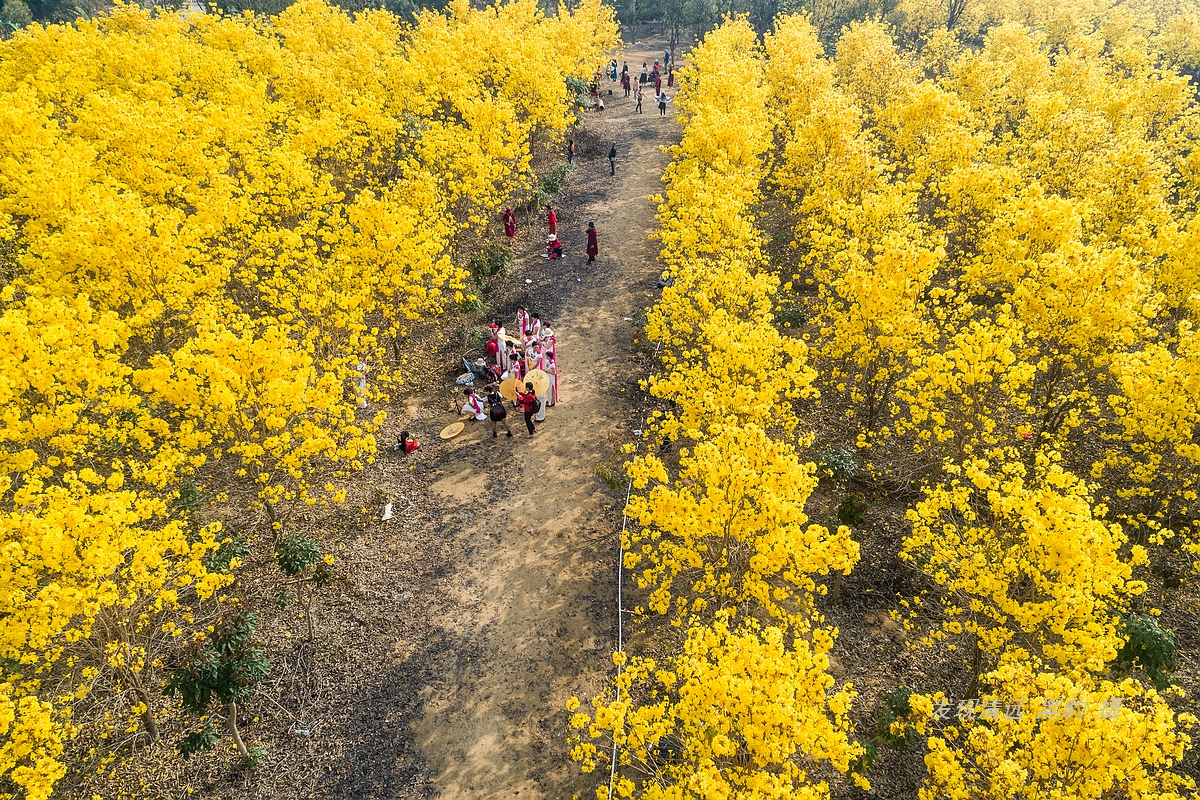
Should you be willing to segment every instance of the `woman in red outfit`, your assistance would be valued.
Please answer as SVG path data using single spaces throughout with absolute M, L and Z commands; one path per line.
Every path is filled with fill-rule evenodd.
M 535 433 L 535 429 L 533 421 L 533 417 L 536 412 L 539 403 L 532 382 L 525 382 L 525 392 L 518 391 L 516 398 L 517 404 L 522 408 L 524 415 L 524 420 L 528 431 L 527 438 L 532 438 Z
M 547 208 L 548 214 L 548 218 L 547 218 L 549 230 L 549 234 L 554 235 L 556 234 L 557 218 L 556 214 L 552 207 L 548 206 Z
M 515 236 L 515 216 L 511 207 L 505 209 L 503 216 L 503 219 L 505 234 L 508 239 L 513 239 Z
M 598 254 L 598 246 L 597 233 L 593 222 L 589 222 L 587 233 L 587 253 L 589 262 L 594 262 Z

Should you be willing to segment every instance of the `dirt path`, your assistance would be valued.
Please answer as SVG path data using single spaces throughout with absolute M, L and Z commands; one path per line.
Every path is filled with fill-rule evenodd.
M 361 666 L 350 728 L 364 732 L 359 742 L 346 742 L 323 786 L 329 796 L 479 798 L 592 796 L 598 776 L 583 776 L 566 760 L 564 702 L 573 694 L 595 691 L 609 674 L 615 632 L 614 569 L 622 499 L 596 475 L 595 468 L 619 464 L 614 452 L 636 422 L 637 384 L 649 365 L 635 351 L 633 323 L 657 295 L 653 208 L 647 197 L 661 190 L 660 177 L 668 158 L 659 148 L 678 138 L 673 105 L 663 120 L 647 92 L 640 116 L 619 87 L 606 81 L 605 111 L 590 117 L 572 178 L 556 205 L 567 256 L 560 262 L 539 258 L 545 222 L 533 222 L 511 280 L 525 285 L 530 303 L 557 332 L 562 398 L 532 440 L 526 439 L 519 415 L 509 414 L 515 438 L 493 440 L 482 422 L 445 444 L 430 435 L 456 418 L 449 412 L 410 404 L 407 417 L 389 422 L 421 432 L 427 446 L 409 462 L 383 460 L 373 480 L 402 502 L 438 508 L 440 517 L 379 529 L 385 564 L 352 563 L 370 548 L 352 547 L 345 555 L 349 567 L 364 577 L 346 599 L 381 597 L 381 619 L 364 620 L 361 636 L 382 637 L 390 646 L 377 648 Z M 649 40 L 625 53 L 632 72 L 662 56 L 661 42 Z M 596 221 L 601 255 L 594 265 L 583 255 L 587 221 Z M 606 151 L 615 139 L 619 152 L 616 177 L 610 177 Z M 433 547 L 435 566 L 424 566 L 414 551 Z M 417 482 L 431 486 L 425 497 Z

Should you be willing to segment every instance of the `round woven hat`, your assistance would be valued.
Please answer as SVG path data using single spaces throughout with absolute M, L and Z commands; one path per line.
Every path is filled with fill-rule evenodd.
M 451 424 L 442 429 L 439 435 L 441 439 L 449 439 L 459 434 L 464 428 L 464 423 L 460 421 Z

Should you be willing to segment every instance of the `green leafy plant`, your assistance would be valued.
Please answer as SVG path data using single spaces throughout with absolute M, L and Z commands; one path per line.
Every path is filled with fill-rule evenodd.
M 468 350 L 473 350 L 482 348 L 486 343 L 488 336 L 484 329 L 477 327 L 471 327 L 466 334 L 466 346 Z
M 224 540 L 217 549 L 204 559 L 205 566 L 209 571 L 226 573 L 230 571 L 239 563 L 245 560 L 250 554 L 250 549 L 248 544 L 242 536 L 236 535 Z
M 173 504 L 176 509 L 191 511 L 201 507 L 204 503 L 204 496 L 202 490 L 192 482 L 189 481 L 182 484 L 177 493 L 176 498 Z
M 877 748 L 874 742 L 855 738 L 854 742 L 863 748 L 863 753 L 854 760 L 850 766 L 850 772 L 859 775 L 865 775 L 866 771 L 872 766 L 877 754 Z
M 775 326 L 795 328 L 806 325 L 809 321 L 808 313 L 804 309 L 797 306 L 784 306 L 776 310 L 773 315 Z
M 548 173 L 539 179 L 539 186 L 540 190 L 548 195 L 553 195 L 557 194 L 561 191 L 570 175 L 573 171 L 573 165 L 565 162 L 558 165 Z
M 1176 666 L 1176 646 L 1173 630 L 1161 627 L 1156 618 L 1149 614 L 1133 614 L 1122 618 L 1121 625 L 1125 642 L 1117 654 L 1114 666 L 1119 672 L 1127 672 L 1140 666 L 1158 689 L 1164 689 L 1172 683 L 1171 674 Z
M 877 740 L 897 750 L 903 750 L 907 744 L 918 736 L 916 730 L 907 724 L 912 712 L 910 700 L 913 692 L 905 687 L 899 687 L 884 696 L 877 725 Z M 898 722 L 902 723 L 903 732 L 898 733 L 893 730 L 893 725 Z
M 292 589 L 304 603 L 308 641 L 314 639 L 313 608 L 316 589 L 328 585 L 336 576 L 331 564 L 321 556 L 319 547 L 315 542 L 296 534 L 288 534 L 279 541 L 276 548 L 275 559 L 280 568 L 290 579 L 276 597 L 281 606 L 285 606 L 285 591 L 289 597 Z
M 208 716 L 211 703 L 223 704 L 226 723 L 231 737 L 244 761 L 251 757 L 243 741 L 237 723 L 238 704 L 246 702 L 252 695 L 255 687 L 269 672 L 270 664 L 262 649 L 253 644 L 252 637 L 259 618 L 256 613 L 237 610 L 221 618 L 207 636 L 191 643 L 185 647 L 177 664 L 171 668 L 163 692 L 168 697 L 179 696 L 185 709 L 196 716 Z M 205 727 L 189 734 L 177 745 L 178 752 L 186 758 L 201 749 L 210 749 L 220 739 L 207 723 Z
M 816 461 L 818 469 L 818 474 L 827 476 L 837 480 L 847 480 L 852 478 L 859 472 L 859 466 L 856 454 L 852 448 L 845 446 L 840 446 L 830 451 L 819 455 Z
M 201 729 L 187 733 L 176 746 L 176 750 L 183 759 L 187 760 L 197 752 L 211 750 L 219 740 L 220 736 L 210 723 L 206 723 Z
M 863 498 L 854 494 L 845 497 L 836 510 L 838 520 L 841 524 L 851 527 L 858 527 L 863 524 L 869 505 Z
M 472 274 L 481 286 L 485 284 L 487 279 L 493 276 L 506 276 L 513 258 L 511 250 L 506 244 L 491 243 L 471 259 L 468 265 Z

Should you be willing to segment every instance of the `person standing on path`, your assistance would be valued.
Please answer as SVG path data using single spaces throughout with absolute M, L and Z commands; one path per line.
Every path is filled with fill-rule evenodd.
M 507 239 L 511 240 L 515 238 L 515 216 L 511 207 L 507 207 L 503 215 L 503 219 L 505 234 Z
M 666 106 L 668 101 L 666 93 L 662 92 L 658 97 L 658 106 L 660 113 L 660 117 L 665 117 Z
M 647 63 L 644 60 L 640 76 L 639 85 L 643 85 L 647 82 L 648 78 L 649 71 L 648 70 Z
M 674 84 L 673 66 L 671 66 L 668 71 L 668 79 L 667 84 L 668 88 L 673 88 Z
M 609 151 L 608 157 L 610 162 L 610 175 L 615 176 L 615 164 L 617 153 L 615 141 Z
M 568 164 L 573 164 L 573 161 L 575 153 L 575 146 L 573 140 L 569 140 L 567 150 Z
M 671 56 L 669 50 L 664 50 L 663 63 L 664 68 L 669 68 L 671 61 Z
M 487 401 L 489 405 L 489 416 L 491 423 L 493 438 L 497 437 L 497 426 L 502 425 L 506 432 L 507 438 L 512 438 L 512 434 L 506 420 L 507 412 L 504 406 L 504 399 L 493 385 L 489 390 Z
M 547 206 L 548 215 L 547 219 L 548 223 L 549 233 L 552 236 L 556 235 L 557 217 L 555 212 L 551 206 Z
M 518 391 L 516 398 L 517 403 L 522 409 L 527 430 L 527 438 L 532 438 L 535 433 L 535 428 L 533 420 L 538 401 L 532 382 L 524 382 L 525 391 Z
M 588 223 L 587 238 L 587 246 L 588 262 L 590 263 L 595 261 L 598 254 L 598 239 L 594 221 Z
M 662 80 L 661 75 L 655 74 L 653 82 L 654 84 L 656 95 L 661 92 Z
M 629 73 L 626 73 L 621 76 L 621 84 L 624 90 L 624 95 L 627 99 L 631 94 L 631 85 Z
M 642 106 L 643 92 L 641 84 L 639 84 L 636 94 L 636 99 L 637 103 L 635 109 L 638 114 L 642 114 Z

